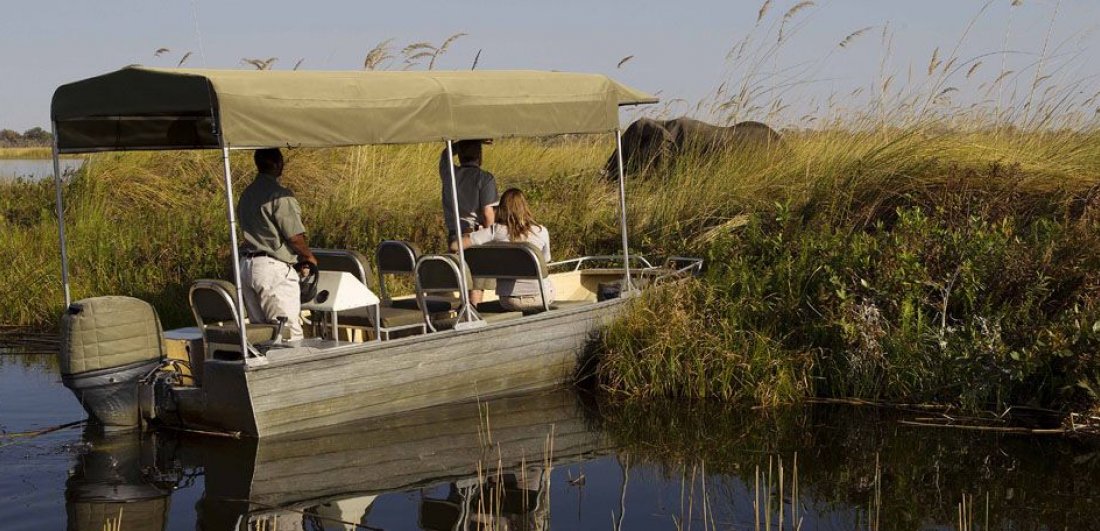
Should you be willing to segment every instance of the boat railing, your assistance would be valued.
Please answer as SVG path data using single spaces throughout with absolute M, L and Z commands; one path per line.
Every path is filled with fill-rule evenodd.
M 662 267 L 667 272 L 658 276 L 657 280 L 673 277 L 695 276 L 702 272 L 704 261 L 702 258 L 677 256 L 670 256 L 665 261 Z
M 662 278 L 670 276 L 682 276 L 686 274 L 697 275 L 702 271 L 704 260 L 696 257 L 672 256 L 668 257 L 661 266 L 655 266 L 643 256 L 633 255 L 629 257 L 633 265 L 632 269 L 641 271 L 650 270 L 664 270 L 657 278 Z M 592 255 L 549 263 L 547 268 L 564 268 L 570 271 L 579 271 L 587 265 L 600 262 L 607 262 L 622 265 L 622 255 Z
M 623 260 L 622 255 L 594 255 L 587 256 L 549 263 L 546 267 L 551 268 L 573 265 L 571 271 L 579 271 L 584 266 L 592 262 L 614 262 L 620 265 Z M 630 257 L 631 263 L 636 262 L 642 266 L 639 269 L 655 269 L 655 266 L 642 256 L 632 255 Z

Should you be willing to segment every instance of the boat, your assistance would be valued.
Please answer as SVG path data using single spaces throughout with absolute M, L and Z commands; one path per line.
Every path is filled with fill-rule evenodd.
M 701 260 L 673 256 L 658 265 L 630 253 L 627 234 L 625 180 L 619 165 L 621 255 L 580 257 L 549 264 L 520 243 L 461 248 L 453 255 L 420 254 L 412 245 L 395 240 L 382 242 L 376 254 L 379 272 L 392 259 L 404 263 L 416 286 L 413 296 L 389 297 L 383 283 L 370 290 L 369 262 L 354 250 L 327 250 L 316 278 L 316 296 L 302 306 L 311 310 L 313 336 L 297 341 L 282 341 L 281 325 L 249 323 L 242 309 L 240 273 L 235 268 L 233 282 L 198 278 L 190 291 L 197 327 L 164 332 L 151 305 L 124 295 L 104 295 L 71 301 L 60 171 L 56 175 L 61 272 L 65 298 L 61 360 L 63 379 L 92 417 L 111 430 L 161 425 L 242 436 L 264 437 L 447 404 L 511 395 L 569 383 L 589 353 L 592 336 L 615 319 L 644 289 L 700 271 Z M 239 263 L 230 151 L 271 147 L 312 148 L 438 142 L 451 153 L 455 140 L 609 133 L 621 149 L 619 107 L 657 102 L 655 97 L 596 74 L 524 71 L 414 72 L 308 72 L 127 68 L 58 87 L 51 105 L 55 170 L 61 154 L 113 151 L 205 149 L 222 151 L 230 247 L 234 263 Z M 466 289 L 473 277 L 550 279 L 560 299 L 536 313 L 507 312 L 469 303 Z
M 462 529 L 496 518 L 542 522 L 541 528 L 549 521 L 549 481 L 553 468 L 597 459 L 612 453 L 611 441 L 596 428 L 595 414 L 579 395 L 565 388 L 480 402 L 449 404 L 398 415 L 258 439 L 207 437 L 162 430 L 158 432 L 87 433 L 88 441 L 66 486 L 66 503 L 70 529 L 103 529 L 120 520 L 144 529 L 167 529 L 171 493 L 201 474 L 205 488 L 196 506 L 198 520 L 193 527 L 204 529 L 363 529 L 372 510 L 383 510 L 406 523 L 401 528 Z M 419 502 L 407 512 L 396 514 L 385 498 L 386 494 L 416 493 Z

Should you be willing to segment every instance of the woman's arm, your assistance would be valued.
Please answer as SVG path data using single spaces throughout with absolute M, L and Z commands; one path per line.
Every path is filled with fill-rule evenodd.
M 544 259 L 547 263 L 551 262 L 550 238 L 548 229 L 544 226 L 540 226 L 542 230 L 544 237 L 545 243 L 542 250 Z

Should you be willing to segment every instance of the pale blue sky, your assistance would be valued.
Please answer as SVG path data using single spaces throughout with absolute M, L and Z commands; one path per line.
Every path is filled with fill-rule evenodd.
M 0 20 L 0 128 L 48 127 L 50 95 L 59 84 L 107 72 L 132 63 L 173 67 L 185 51 L 193 52 L 187 67 L 248 68 L 240 59 L 278 57 L 275 69 L 289 69 L 301 58 L 305 69 L 360 69 L 367 50 L 386 38 L 394 38 L 398 48 L 413 41 L 439 42 L 451 33 L 467 32 L 440 61 L 439 68 L 467 69 L 481 48 L 480 69 L 530 68 L 601 72 L 643 89 L 695 103 L 730 77 L 735 83 L 747 68 L 731 69 L 725 55 L 733 45 L 750 33 L 755 44 L 774 41 L 776 26 L 796 0 L 775 0 L 761 27 L 753 29 L 763 0 L 687 2 L 636 0 L 625 2 L 558 0 L 539 3 L 501 0 L 457 1 L 269 0 L 39 0 L 21 3 Z M 796 106 L 877 83 L 884 51 L 881 28 L 888 23 L 894 39 L 888 70 L 905 80 L 911 63 L 918 83 L 936 46 L 947 56 L 986 1 L 981 0 L 823 0 L 793 16 L 787 27 L 787 42 L 759 68 L 764 73 L 793 67 L 798 88 L 784 95 L 784 101 Z M 1100 49 L 1100 0 L 1023 0 L 1021 7 L 1011 8 L 1012 0 L 994 0 L 972 27 L 958 54 L 963 60 L 1002 49 L 1009 36 L 1007 69 L 1024 70 L 1038 59 L 1056 7 L 1058 12 L 1047 53 L 1059 52 L 1045 67 L 1060 80 L 1081 81 L 1081 93 L 1100 90 L 1100 62 L 1092 59 Z M 1002 67 L 999 55 L 985 58 L 980 73 L 994 78 Z M 867 26 L 875 27 L 845 48 L 836 46 L 847 34 Z M 670 113 L 692 112 L 693 105 L 677 103 Z M 636 56 L 619 70 L 615 64 L 626 55 Z M 159 46 L 172 49 L 161 57 L 152 57 Z

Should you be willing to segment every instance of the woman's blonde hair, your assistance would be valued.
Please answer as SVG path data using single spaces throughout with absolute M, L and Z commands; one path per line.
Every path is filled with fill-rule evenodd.
M 496 217 L 496 223 L 506 226 L 511 241 L 516 241 L 525 238 L 537 224 L 522 191 L 516 188 L 509 188 L 501 196 Z

